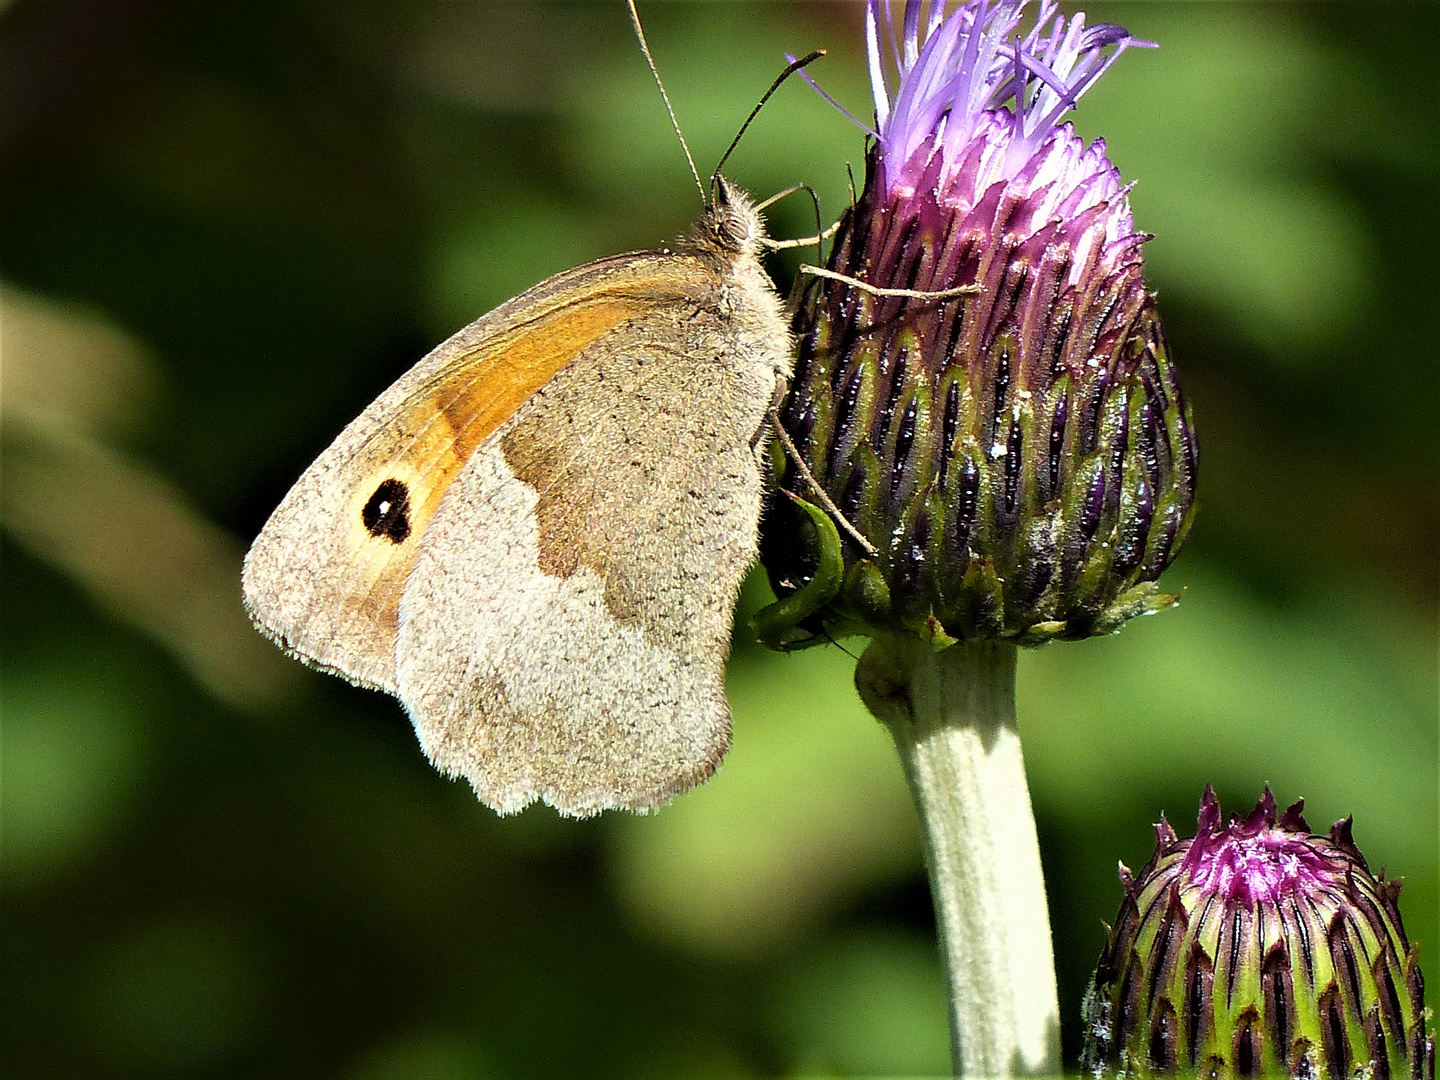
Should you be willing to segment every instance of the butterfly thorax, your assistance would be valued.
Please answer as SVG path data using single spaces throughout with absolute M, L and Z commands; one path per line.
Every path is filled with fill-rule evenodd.
M 763 268 L 760 258 L 766 233 L 762 216 L 748 194 L 717 174 L 712 201 L 681 243 L 681 250 L 706 262 L 714 271 L 719 289 L 715 299 L 726 324 L 733 354 L 787 378 L 791 369 L 791 341 L 782 303 Z

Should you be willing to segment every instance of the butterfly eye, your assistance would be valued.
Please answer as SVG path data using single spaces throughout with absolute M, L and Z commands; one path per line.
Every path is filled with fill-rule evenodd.
M 383 537 L 398 545 L 407 539 L 411 531 L 409 516 L 410 505 L 408 488 L 402 481 L 392 478 L 382 481 L 365 505 L 361 513 L 362 523 L 372 537 Z
M 751 238 L 751 231 L 748 223 L 740 214 L 727 210 L 716 217 L 713 228 L 718 240 L 725 246 L 740 252 Z

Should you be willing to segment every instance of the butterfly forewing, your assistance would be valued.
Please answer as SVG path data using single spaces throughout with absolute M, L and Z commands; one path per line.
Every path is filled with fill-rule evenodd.
M 373 402 L 306 471 L 271 517 L 248 553 L 243 578 L 244 599 L 261 630 L 301 659 L 363 685 L 393 692 L 399 598 L 430 520 L 448 487 L 475 450 L 532 394 L 592 341 L 667 298 L 648 252 L 600 261 L 553 278 L 481 318 L 435 349 Z

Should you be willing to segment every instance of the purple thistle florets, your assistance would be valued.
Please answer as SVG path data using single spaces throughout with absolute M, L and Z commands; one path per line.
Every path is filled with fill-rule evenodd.
M 1274 796 L 1268 789 L 1247 819 L 1232 818 L 1228 825 L 1223 824 L 1219 801 L 1208 788 L 1201 805 L 1196 836 L 1190 842 L 1179 873 L 1195 887 L 1228 902 L 1247 904 L 1258 902 L 1275 903 L 1301 892 L 1323 888 L 1327 882 L 1340 880 L 1359 854 L 1349 838 L 1350 821 L 1342 822 L 1344 833 L 1331 836 L 1332 845 L 1315 844 L 1301 815 L 1303 800 L 1288 808 L 1276 827 Z M 1163 842 L 1175 841 L 1174 831 L 1163 820 L 1159 830 Z
M 1073 218 L 1091 206 L 1119 202 L 1104 218 L 1107 242 L 1135 236 L 1118 173 L 1108 161 L 1102 140 L 1087 149 L 1068 127 L 1059 127 L 1060 119 L 1130 44 L 1139 44 L 1123 28 L 1105 23 L 1087 29 L 1081 12 L 1068 25 L 1053 2 L 1041 3 L 1035 26 L 1023 40 L 1015 33 L 1027 0 L 971 3 L 944 19 L 943 3 L 932 4 L 926 32 L 920 33 L 921 4 L 907 3 L 902 41 L 895 41 L 889 2 L 872 2 L 867 7 L 866 29 L 871 81 L 876 103 L 876 138 L 881 166 L 880 187 L 890 197 L 915 194 L 932 156 L 941 158 L 936 190 L 941 201 L 957 207 L 997 182 L 1014 183 L 1036 195 L 1028 207 L 1034 228 L 1049 219 Z M 897 71 L 893 98 L 888 84 L 886 56 Z
M 1066 20 L 1046 1 L 1029 33 L 1018 32 L 1026 0 L 974 0 L 946 14 L 943 3 L 907 3 L 898 33 L 887 0 L 869 0 L 866 25 L 876 112 L 863 194 L 842 218 L 828 269 L 884 290 L 911 290 L 910 296 L 870 292 L 844 280 L 817 278 L 802 284 L 794 327 L 799 347 L 796 376 L 782 419 L 812 472 L 846 517 L 879 551 L 872 558 L 847 541 L 842 583 L 825 610 L 807 616 L 792 641 L 834 632 L 917 632 L 930 641 L 1000 639 L 1026 644 L 1113 631 L 1127 618 L 1174 602 L 1155 592 L 1155 580 L 1184 542 L 1193 511 L 1196 453 L 1189 418 L 1141 270 L 1142 235 L 1134 229 L 1125 187 L 1099 139 L 1087 146 L 1061 118 L 1129 45 L 1141 44 L 1119 27 Z M 777 593 L 785 596 L 817 575 L 810 519 L 781 502 L 767 523 L 763 551 Z M 970 285 L 974 295 L 921 296 Z M 805 496 L 791 469 L 782 486 Z
M 1206 787 L 1194 839 L 1180 839 L 1162 816 L 1153 857 L 1138 874 L 1119 868 L 1125 896 L 1085 999 L 1084 1069 L 1095 1077 L 1203 1076 L 1221 1080 L 1255 1076 L 1342 1080 L 1360 1076 L 1433 1080 L 1435 1046 L 1427 1021 L 1417 947 L 1407 942 L 1398 906 L 1401 883 L 1373 875 L 1353 840 L 1351 819 L 1336 822 L 1326 836 L 1310 832 L 1299 800 L 1280 815 L 1268 787 L 1250 815 L 1224 821 L 1216 794 Z

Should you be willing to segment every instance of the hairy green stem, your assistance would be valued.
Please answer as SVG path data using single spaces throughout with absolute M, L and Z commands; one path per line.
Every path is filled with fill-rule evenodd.
M 950 999 L 952 1054 L 956 1075 L 974 1078 L 1059 1073 L 1058 1007 L 1050 928 L 1035 825 L 1026 782 L 1014 702 L 1016 647 L 994 642 L 956 644 L 939 651 L 911 636 L 872 640 L 856 670 L 857 687 L 869 710 L 890 728 L 922 821 L 923 839 Z

